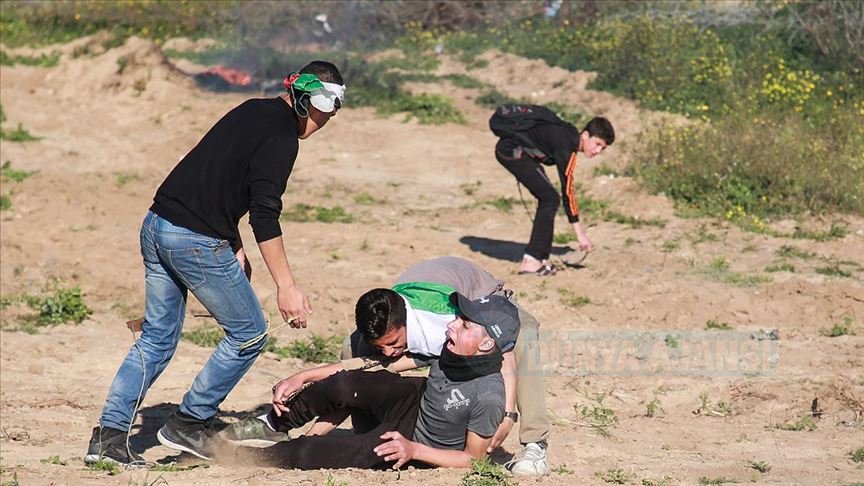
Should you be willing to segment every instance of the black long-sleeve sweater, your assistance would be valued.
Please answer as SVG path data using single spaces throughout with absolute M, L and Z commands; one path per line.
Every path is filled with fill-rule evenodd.
M 247 213 L 257 242 L 267 241 L 282 234 L 279 219 L 282 208 L 281 196 L 285 189 L 298 152 L 298 120 L 292 108 L 281 98 L 266 99 L 249 99 L 223 116 L 171 172 L 156 192 L 151 210 L 174 224 L 208 236 L 227 240 L 236 248 L 240 240 L 238 229 L 239 220 Z

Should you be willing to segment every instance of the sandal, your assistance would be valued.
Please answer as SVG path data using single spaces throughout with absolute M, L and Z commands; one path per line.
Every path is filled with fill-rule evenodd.
M 555 275 L 558 270 L 555 266 L 546 264 L 542 266 L 535 271 L 520 271 L 517 273 L 521 275 L 528 274 L 542 277 L 551 276 Z

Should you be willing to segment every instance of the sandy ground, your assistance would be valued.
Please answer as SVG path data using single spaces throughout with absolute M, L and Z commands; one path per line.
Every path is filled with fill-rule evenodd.
M 353 300 L 368 288 L 388 285 L 403 268 L 429 256 L 456 255 L 472 259 L 504 280 L 541 322 L 548 414 L 553 424 L 549 451 L 553 474 L 519 483 L 606 484 L 599 476 L 617 468 L 634 484 L 697 484 L 701 478 L 770 484 L 842 484 L 864 478 L 847 453 L 864 445 L 864 285 L 864 219 L 847 217 L 808 221 L 809 226 L 825 228 L 835 219 L 846 222 L 851 234 L 835 241 L 794 240 L 747 233 L 715 221 L 677 218 L 668 199 L 646 193 L 627 177 L 592 176 L 597 163 L 620 169 L 637 156 L 638 133 L 650 129 L 659 117 L 611 95 L 585 89 L 590 73 L 571 73 L 517 57 L 487 54 L 491 66 L 466 73 L 508 94 L 561 103 L 614 120 L 620 140 L 598 160 L 581 164 L 577 178 L 591 197 L 609 199 L 611 208 L 626 215 L 667 220 L 665 227 L 639 228 L 598 220 L 585 222 L 597 248 L 580 269 L 570 268 L 547 280 L 514 272 L 531 224 L 519 203 L 508 213 L 482 202 L 501 197 L 519 198 L 514 181 L 493 158 L 494 137 L 486 127 L 489 112 L 471 103 L 476 90 L 447 89 L 468 119 L 467 125 L 423 126 L 396 116 L 381 119 L 368 109 L 345 109 L 318 135 L 304 143 L 284 199 L 286 208 L 298 203 L 343 207 L 356 218 L 351 224 L 283 223 L 289 260 L 315 308 L 309 329 L 276 331 L 281 344 L 315 334 L 346 334 L 352 326 Z M 36 174 L 20 183 L 3 181 L 2 193 L 11 195 L 13 207 L 0 215 L 0 288 L 4 297 L 41 293 L 52 277 L 80 287 L 94 314 L 80 325 L 61 325 L 33 335 L 14 330 L 24 309 L 18 304 L 4 309 L 0 334 L 0 415 L 2 480 L 30 484 L 419 484 L 458 484 L 462 470 L 379 472 L 347 470 L 305 472 L 217 465 L 178 472 L 126 471 L 114 476 L 85 469 L 81 460 L 111 380 L 132 339 L 123 323 L 143 307 L 143 272 L 138 251 L 138 229 L 155 189 L 171 168 L 220 116 L 243 100 L 245 95 L 205 93 L 166 66 L 152 44 L 134 39 L 122 47 L 75 57 L 87 40 L 62 47 L 66 53 L 57 68 L 1 67 L 0 95 L 9 130 L 20 123 L 42 140 L 26 143 L 2 142 L 0 160 Z M 145 399 L 134 442 L 147 460 L 167 462 L 176 455 L 156 442 L 155 431 L 177 403 L 211 351 L 183 341 L 173 361 Z M 223 404 L 221 418 L 229 422 L 269 400 L 271 384 L 307 364 L 265 353 Z M 772 281 L 748 287 L 722 282 L 705 270 L 717 257 L 724 257 L 734 273 L 770 276 Z M 266 311 L 275 316 L 275 291 L 258 252 L 252 249 L 253 283 Z M 818 255 L 814 259 L 791 258 L 796 272 L 764 273 L 784 244 Z M 619 420 L 602 434 L 581 411 L 598 406 L 598 396 Z M 815 431 L 784 431 L 776 427 L 809 414 L 815 398 L 822 413 Z M 848 315 L 857 334 L 833 338 L 821 334 Z M 852 274 L 845 278 L 817 274 L 830 258 Z M 216 325 L 208 319 L 191 316 L 202 308 L 192 303 L 186 328 Z M 515 432 L 495 458 L 502 459 L 519 448 Z M 525 72 L 545 81 L 546 90 L 524 87 Z M 574 263 L 581 256 L 556 244 L 556 257 Z M 711 319 L 733 326 L 732 331 L 705 331 Z M 764 461 L 773 467 L 766 475 L 753 470 L 748 461 Z M 466 72 L 459 63 L 448 59 L 439 72 Z M 442 92 L 440 86 L 414 85 L 412 89 Z M 645 416 L 650 402 L 660 405 L 654 417 Z M 56 454 L 66 465 L 40 462 Z M 766 332 L 777 329 L 780 340 L 764 339 Z M 572 300 L 585 296 L 591 302 L 577 307 Z M 254 241 L 244 220 L 244 241 Z M 563 215 L 558 222 L 559 233 L 567 230 Z M 118 58 L 129 60 L 119 75 Z M 700 394 L 711 403 L 700 409 Z

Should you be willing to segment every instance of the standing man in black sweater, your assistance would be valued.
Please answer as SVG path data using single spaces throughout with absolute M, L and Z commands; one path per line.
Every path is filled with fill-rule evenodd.
M 273 99 L 250 99 L 226 114 L 179 163 L 160 186 L 141 229 L 140 244 L 145 267 L 146 308 L 142 334 L 129 351 L 112 383 L 98 426 L 94 427 L 85 462 L 104 460 L 126 465 L 144 462 L 129 446 L 128 436 L 137 409 L 146 392 L 171 360 L 181 336 L 187 294 L 190 290 L 222 327 L 226 334 L 185 395 L 180 407 L 156 435 L 163 445 L 207 459 L 213 458 L 207 444 L 212 431 L 209 426 L 220 404 L 254 362 L 267 339 L 241 349 L 241 344 L 259 336 L 266 331 L 266 319 L 246 273 L 248 263 L 238 229 L 239 220 L 247 213 L 259 249 L 277 288 L 277 305 L 283 318 L 294 327 L 304 327 L 311 307 L 306 294 L 298 287 L 286 258 L 279 219 L 282 208 L 281 198 L 298 153 L 299 140 L 306 139 L 325 125 L 344 102 L 344 83 L 338 69 L 330 62 L 314 61 L 284 80 L 286 94 Z

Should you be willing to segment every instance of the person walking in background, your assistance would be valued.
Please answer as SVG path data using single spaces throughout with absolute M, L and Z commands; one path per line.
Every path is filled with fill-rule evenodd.
M 594 247 L 580 221 L 578 200 L 575 191 L 574 182 L 577 154 L 582 153 L 588 158 L 593 158 L 614 142 L 615 136 L 613 126 L 606 118 L 594 117 L 581 132 L 571 124 L 561 119 L 546 107 L 535 105 L 504 105 L 497 108 L 490 120 L 490 129 L 500 138 L 495 147 L 495 157 L 538 201 L 530 239 L 520 265 L 519 272 L 544 276 L 553 275 L 557 270 L 549 264 L 554 232 L 554 219 L 560 203 L 558 193 L 546 174 L 543 165 L 554 165 L 557 169 L 561 185 L 561 196 L 567 217 L 575 232 L 580 250 L 587 252 L 593 251 Z
M 248 264 L 238 228 L 239 220 L 247 213 L 260 252 L 277 287 L 277 305 L 283 318 L 294 327 L 305 327 L 307 316 L 312 310 L 307 297 L 297 284 L 286 258 L 279 218 L 282 208 L 281 198 L 297 157 L 300 140 L 308 138 L 324 126 L 344 103 L 344 83 L 336 65 L 316 60 L 284 80 L 287 93 L 272 99 L 249 99 L 223 116 L 179 163 L 159 187 L 141 229 L 140 242 L 145 269 L 145 316 L 140 337 L 128 352 L 111 385 L 98 426 L 94 427 L 85 459 L 86 464 L 104 460 L 124 465 L 143 464 L 142 458 L 129 447 L 128 434 L 144 395 L 168 364 L 180 340 L 188 292 L 192 292 L 224 330 L 226 334 L 185 395 L 179 408 L 156 435 L 163 445 L 211 460 L 206 440 L 212 433 L 209 423 L 221 403 L 254 362 L 267 340 L 261 338 L 252 346 L 241 348 L 241 344 L 264 334 L 267 322 L 246 273 Z

